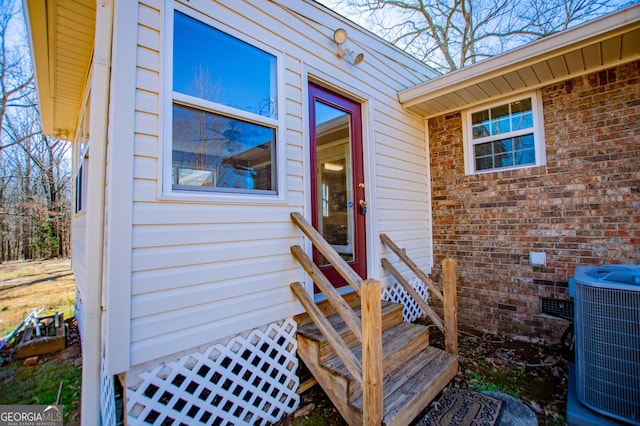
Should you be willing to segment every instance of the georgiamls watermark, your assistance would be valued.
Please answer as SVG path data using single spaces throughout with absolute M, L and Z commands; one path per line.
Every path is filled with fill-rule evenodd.
M 0 405 L 0 426 L 63 426 L 63 411 L 61 406 L 55 405 Z

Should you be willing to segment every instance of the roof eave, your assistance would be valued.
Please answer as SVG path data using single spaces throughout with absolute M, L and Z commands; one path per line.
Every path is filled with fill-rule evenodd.
M 596 65 L 592 64 L 584 67 L 584 69 L 569 72 L 559 77 L 543 79 L 493 96 L 461 101 L 454 104 L 444 102 L 446 96 L 461 90 L 477 88 L 479 84 L 488 82 L 495 78 L 519 71 L 558 57 L 572 53 L 615 37 L 629 36 L 636 40 L 640 35 L 640 3 L 601 18 L 539 40 L 524 46 L 466 67 L 400 92 L 399 99 L 407 109 L 422 113 L 426 118 L 467 108 L 491 99 L 513 95 L 525 91 L 534 89 L 605 68 L 640 59 L 640 43 L 636 44 L 632 53 L 621 58 L 617 61 Z
M 76 0 L 23 0 L 23 7 L 32 57 L 43 133 L 54 137 L 67 139 L 74 136 L 82 104 L 82 94 L 89 70 L 93 46 L 93 38 L 85 38 L 85 43 L 81 47 L 73 46 L 72 50 L 73 60 L 69 61 L 68 46 L 63 43 L 63 47 L 68 51 L 65 60 L 60 60 L 59 36 L 63 33 L 74 34 L 80 22 L 59 18 L 62 11 L 76 10 L 79 3 L 95 7 L 94 0 L 84 0 L 80 3 Z M 95 17 L 89 13 L 84 24 L 91 28 L 95 28 Z M 83 75 L 86 77 L 70 80 L 68 75 Z M 71 83 L 74 88 L 73 92 L 67 89 Z M 65 84 L 65 89 L 60 88 L 61 83 Z M 82 38 L 78 34 L 77 39 Z
M 54 127 L 54 117 L 53 98 L 51 89 L 50 72 L 51 68 L 49 60 L 48 31 L 46 7 L 46 0 L 23 0 L 23 8 L 27 30 L 34 71 L 34 75 L 42 125 L 42 128 L 45 134 L 52 134 Z

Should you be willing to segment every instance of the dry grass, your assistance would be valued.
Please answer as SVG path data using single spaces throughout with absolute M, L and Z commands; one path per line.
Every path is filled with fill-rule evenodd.
M 16 262 L 0 264 L 0 337 L 6 336 L 13 331 L 34 308 L 45 308 L 41 315 L 58 312 L 63 312 L 66 319 L 72 317 L 75 294 L 75 279 L 72 272 L 69 259 L 51 259 L 40 261 Z

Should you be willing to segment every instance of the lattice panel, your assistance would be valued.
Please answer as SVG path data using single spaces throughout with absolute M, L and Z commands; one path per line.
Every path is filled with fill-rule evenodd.
M 291 318 L 252 331 L 247 335 L 234 337 L 225 344 L 215 344 L 202 351 L 191 353 L 174 362 L 167 362 L 157 366 L 150 371 L 139 372 L 136 376 L 141 381 L 127 390 L 127 412 L 129 424 L 176 425 L 210 424 L 219 425 L 251 424 L 262 425 L 279 420 L 284 414 L 293 412 L 299 404 L 299 397 L 296 392 L 299 382 L 296 372 L 298 365 L 295 321 Z
M 116 408 L 115 401 L 114 378 L 115 377 L 106 375 L 104 369 L 104 358 L 101 358 L 101 414 L 102 426 L 116 426 Z
M 401 285 L 396 283 L 391 286 L 385 288 L 382 294 L 382 299 L 392 302 L 399 303 L 404 305 L 403 314 L 403 318 L 404 322 L 413 322 L 417 319 L 425 314 L 425 312 Z M 411 285 L 425 301 L 428 301 L 428 288 L 422 281 L 416 278 L 414 278 L 408 281 Z
M 78 324 L 78 330 L 82 339 L 83 336 L 83 304 L 81 295 L 77 287 L 76 289 L 74 315 Z

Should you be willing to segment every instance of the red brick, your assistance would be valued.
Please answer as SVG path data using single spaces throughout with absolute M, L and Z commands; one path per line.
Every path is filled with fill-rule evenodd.
M 439 264 L 444 257 L 454 257 L 457 261 L 458 276 L 465 289 L 459 288 L 459 325 L 495 332 L 521 334 L 556 342 L 566 327 L 566 321 L 540 317 L 539 297 L 569 299 L 567 284 L 578 264 L 640 263 L 640 112 L 640 61 L 552 85 L 541 89 L 542 95 L 547 162 L 547 166 L 466 176 L 464 168 L 461 113 L 455 113 L 429 119 L 429 126 L 434 250 L 436 258 L 435 277 L 440 275 Z M 547 266 L 542 268 L 529 265 L 529 251 L 544 251 L 547 255 Z

